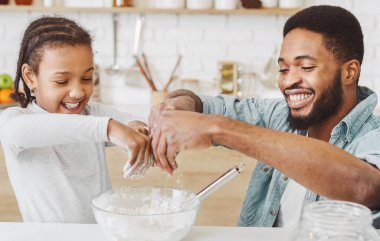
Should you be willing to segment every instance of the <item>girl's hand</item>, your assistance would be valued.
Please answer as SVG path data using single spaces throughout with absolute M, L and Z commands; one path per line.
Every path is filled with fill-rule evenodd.
M 127 123 L 127 126 L 145 135 L 149 135 L 149 131 L 147 126 L 144 122 L 136 120 L 132 121 L 131 121 Z
M 124 167 L 124 176 L 129 176 L 139 174 L 145 170 L 151 165 L 150 152 L 150 139 L 148 135 L 147 136 L 148 131 L 144 129 L 141 123 L 131 122 L 126 125 L 112 119 L 108 122 L 108 127 L 107 131 L 109 140 L 116 145 L 121 147 L 128 151 L 128 159 Z

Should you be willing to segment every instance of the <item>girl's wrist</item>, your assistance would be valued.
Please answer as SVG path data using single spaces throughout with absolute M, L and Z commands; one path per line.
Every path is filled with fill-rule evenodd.
M 116 121 L 111 118 L 110 118 L 108 122 L 107 129 L 107 135 L 108 141 L 111 141 L 111 135 L 114 128 L 115 123 Z

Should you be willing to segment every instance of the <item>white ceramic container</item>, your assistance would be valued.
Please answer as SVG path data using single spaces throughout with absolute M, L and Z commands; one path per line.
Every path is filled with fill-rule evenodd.
M 155 1 L 153 0 L 134 0 L 134 7 L 141 8 L 154 8 L 155 6 Z
M 282 8 L 298 8 L 303 7 L 304 3 L 304 1 L 302 0 L 279 0 L 279 7 Z
M 213 6 L 213 0 L 187 0 L 187 2 L 186 4 L 188 9 L 211 9 Z
M 266 8 L 271 8 L 278 7 L 278 0 L 261 0 L 262 4 L 263 7 Z
M 238 0 L 215 0 L 215 9 L 222 10 L 231 10 L 236 9 L 238 4 Z
M 154 4 L 156 8 L 165 9 L 178 9 L 185 8 L 185 0 L 155 0 L 155 2 Z

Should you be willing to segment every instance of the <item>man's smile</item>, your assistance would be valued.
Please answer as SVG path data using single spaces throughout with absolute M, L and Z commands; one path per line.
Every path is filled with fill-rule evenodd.
M 312 102 L 315 96 L 313 92 L 307 89 L 292 89 L 290 90 L 285 90 L 285 95 L 289 108 L 294 109 L 300 109 L 306 106 Z

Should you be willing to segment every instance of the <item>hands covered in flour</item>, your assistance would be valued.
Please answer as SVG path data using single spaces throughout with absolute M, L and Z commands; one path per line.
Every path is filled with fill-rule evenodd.
M 109 140 L 116 145 L 121 147 L 125 149 L 128 153 L 128 159 L 123 169 L 124 177 L 143 176 L 146 172 L 154 163 L 153 159 L 150 153 L 150 145 L 151 141 L 149 135 L 148 128 L 144 122 L 138 121 L 132 121 L 127 124 L 126 125 L 112 119 L 108 122 L 108 127 L 107 131 Z
M 194 103 L 186 97 L 177 97 L 175 102 L 170 99 L 161 104 L 156 106 L 151 109 L 149 120 L 150 134 L 152 138 L 152 143 L 151 143 L 155 164 L 170 174 L 179 167 L 176 161 L 177 154 L 181 151 L 192 149 L 201 149 L 209 147 L 212 145 L 212 141 L 210 129 L 211 125 L 210 121 L 212 117 L 195 112 Z

